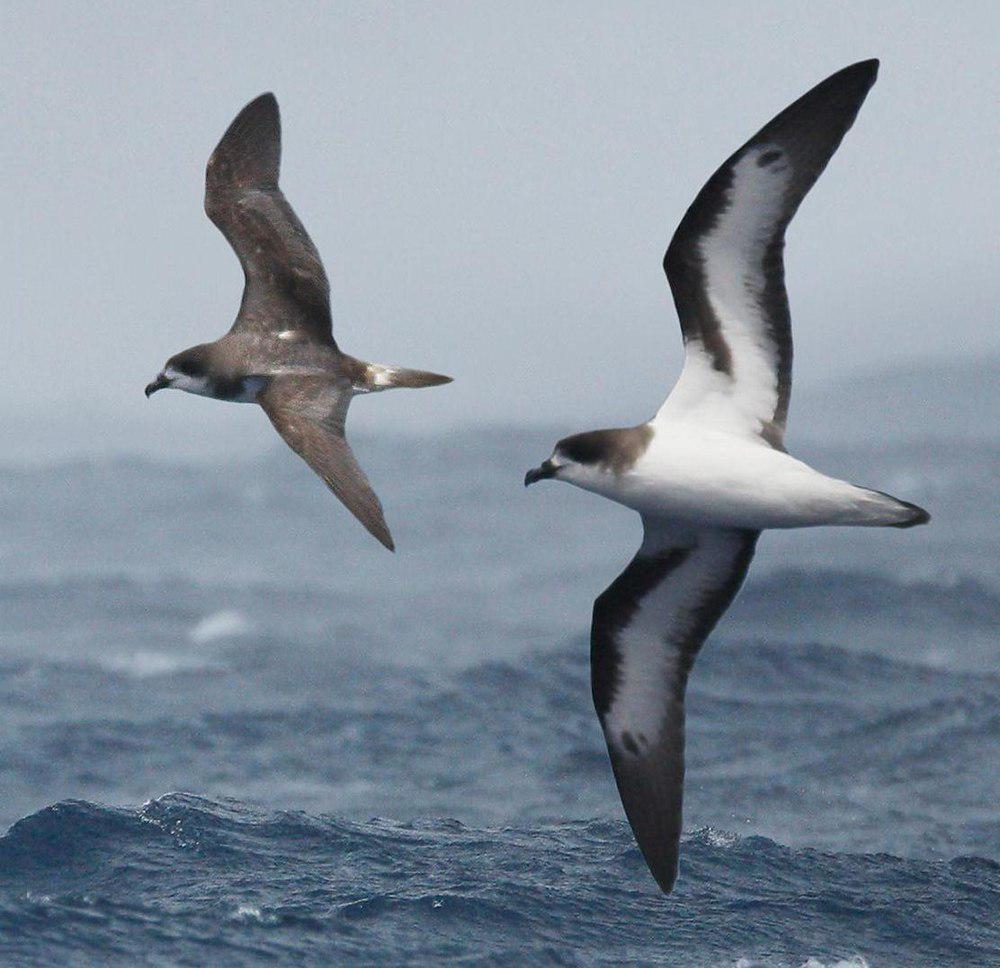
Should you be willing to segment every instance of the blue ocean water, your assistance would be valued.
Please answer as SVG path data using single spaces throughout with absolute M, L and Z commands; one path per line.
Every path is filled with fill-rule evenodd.
M 971 965 L 1000 963 L 1000 880 L 997 523 L 994 504 L 1000 445 L 929 441 L 805 450 L 817 465 L 931 508 L 933 525 L 907 532 L 836 529 L 764 536 L 746 588 L 699 658 L 689 690 L 686 830 L 678 889 L 669 899 L 656 892 L 624 822 L 589 695 L 587 633 L 591 603 L 636 549 L 640 526 L 630 513 L 567 487 L 519 488 L 524 469 L 546 455 L 559 430 L 543 433 L 496 431 L 357 443 L 401 548 L 391 557 L 366 537 L 287 453 L 224 468 L 123 460 L 0 469 L 0 501 L 7 512 L 0 550 L 0 862 L 0 962 L 19 964 L 243 964 L 274 963 L 660 964 L 754 966 Z

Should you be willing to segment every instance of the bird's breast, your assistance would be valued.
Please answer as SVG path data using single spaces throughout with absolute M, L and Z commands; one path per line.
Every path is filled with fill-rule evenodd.
M 831 483 L 837 484 L 791 456 L 758 442 L 729 435 L 709 433 L 664 433 L 659 430 L 644 454 L 627 470 L 619 474 L 607 469 L 593 472 L 588 478 L 571 482 L 645 514 L 708 526 L 741 528 L 794 527 L 813 523 L 817 499 L 824 502 Z

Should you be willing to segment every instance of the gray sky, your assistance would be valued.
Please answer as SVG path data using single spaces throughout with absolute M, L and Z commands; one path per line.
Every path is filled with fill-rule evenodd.
M 335 336 L 354 355 L 453 373 L 452 387 L 355 401 L 350 424 L 360 432 L 475 420 L 564 422 L 569 430 L 643 420 L 657 407 L 680 368 L 678 325 L 659 263 L 672 230 L 706 177 L 744 139 L 785 105 L 834 70 L 866 56 L 882 58 L 882 73 L 852 132 L 792 225 L 787 261 L 800 388 L 867 366 L 958 353 L 996 352 L 998 167 L 1000 128 L 996 47 L 1000 24 L 997 3 L 866 3 L 712 3 L 100 4 L 4 4 L 0 37 L 4 252 L 0 269 L 7 305 L 2 352 L 0 458 L 128 449 L 187 456 L 258 451 L 277 442 L 259 411 L 170 393 L 145 402 L 141 390 L 171 353 L 227 330 L 238 305 L 242 280 L 237 260 L 201 209 L 204 161 L 236 111 L 260 91 L 275 90 L 284 116 L 283 188 L 311 233 L 332 276 Z

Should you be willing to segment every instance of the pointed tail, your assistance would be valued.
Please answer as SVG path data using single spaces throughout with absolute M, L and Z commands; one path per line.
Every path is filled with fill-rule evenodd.
M 902 510 L 907 511 L 907 516 L 902 520 L 892 523 L 891 526 L 902 528 L 907 528 L 928 523 L 931 518 L 930 514 L 924 509 L 914 504 L 896 499 Z
M 422 388 L 442 385 L 452 382 L 451 377 L 431 372 L 389 365 L 377 364 L 369 364 L 367 375 L 370 389 L 374 391 L 396 388 Z
M 884 492 L 864 488 L 873 499 L 867 505 L 865 509 L 867 513 L 866 519 L 858 522 L 874 526 L 888 526 L 900 528 L 907 528 L 928 523 L 931 515 L 924 509 L 916 505 L 899 499 Z

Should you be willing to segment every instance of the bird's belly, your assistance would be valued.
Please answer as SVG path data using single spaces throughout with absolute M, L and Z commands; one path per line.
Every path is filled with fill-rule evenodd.
M 762 445 L 753 444 L 716 446 L 712 441 L 663 443 L 647 452 L 633 468 L 617 477 L 604 495 L 642 513 L 710 526 L 757 529 L 797 527 L 833 523 L 853 498 L 851 485 L 829 478 L 783 453 Z

